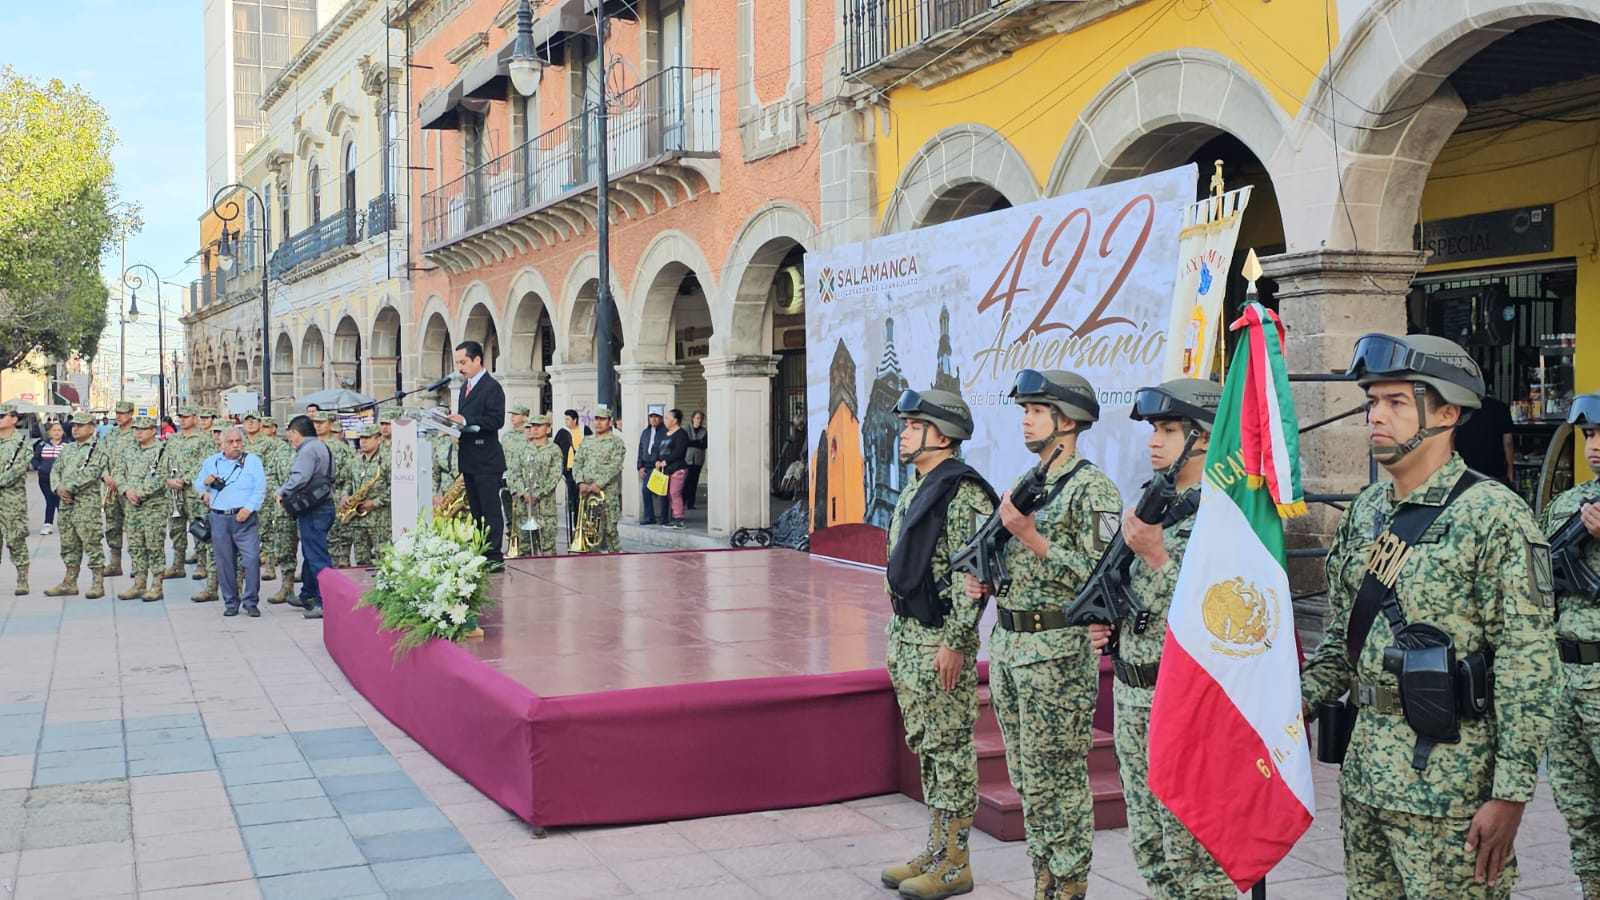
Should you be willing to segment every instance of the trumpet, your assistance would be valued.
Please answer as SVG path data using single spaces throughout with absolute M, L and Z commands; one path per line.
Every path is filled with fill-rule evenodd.
M 173 507 L 169 519 L 182 519 L 186 517 L 181 506 L 181 499 L 183 492 L 183 488 L 178 488 L 170 489 L 172 497 Z M 169 477 L 176 480 L 179 476 L 177 467 L 173 466 L 169 468 Z
M 596 491 L 579 500 L 578 522 L 569 544 L 570 553 L 585 554 L 599 552 L 606 528 L 607 511 L 605 503 L 605 494 L 601 491 Z

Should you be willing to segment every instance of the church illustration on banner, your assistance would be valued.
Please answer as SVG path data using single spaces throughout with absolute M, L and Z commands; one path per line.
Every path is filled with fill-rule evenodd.
M 892 316 L 883 318 L 883 350 L 870 386 L 864 417 L 858 404 L 856 363 L 844 341 L 838 341 L 830 371 L 829 419 L 817 445 L 813 462 L 813 530 L 832 526 L 864 523 L 887 531 L 901 490 L 909 481 L 914 467 L 899 461 L 898 442 L 901 425 L 895 409 L 901 393 L 911 386 L 903 373 L 895 341 L 895 320 Z M 959 371 L 954 367 L 948 306 L 941 306 L 935 377 L 931 387 L 960 394 Z

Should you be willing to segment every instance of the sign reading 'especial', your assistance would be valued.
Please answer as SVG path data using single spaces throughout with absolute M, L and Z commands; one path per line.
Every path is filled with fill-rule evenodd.
M 964 458 L 1002 488 L 1036 460 L 1021 443 L 1019 414 L 1007 396 L 1018 370 L 1069 369 L 1087 377 L 1099 393 L 1102 420 L 1079 443 L 1085 455 L 1105 469 L 1130 498 L 1148 477 L 1147 426 L 1127 418 L 1135 389 L 1160 381 L 1177 271 L 1181 210 L 1192 200 L 1197 171 L 1190 166 L 1100 188 L 806 255 L 806 278 L 817 302 L 807 306 L 808 428 L 812 446 L 814 528 L 863 522 L 885 528 L 911 468 L 898 462 L 896 401 L 903 389 L 936 387 L 959 392 L 974 410 L 976 433 L 963 449 Z

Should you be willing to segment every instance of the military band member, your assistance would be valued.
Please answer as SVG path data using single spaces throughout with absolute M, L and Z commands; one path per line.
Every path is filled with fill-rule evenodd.
M 386 406 L 379 413 L 377 419 L 381 433 L 381 439 L 386 446 L 392 444 L 392 424 L 402 415 L 402 410 L 395 406 Z
M 555 555 L 556 550 L 557 517 L 556 490 L 563 480 L 564 456 L 560 447 L 552 441 L 549 415 L 541 415 L 530 417 L 526 429 L 529 447 L 521 456 L 522 464 L 514 489 L 519 498 L 516 524 L 517 528 L 530 519 L 537 524 L 524 551 L 539 556 Z
M 1153 794 L 1148 786 L 1150 714 L 1166 631 L 1165 624 L 1197 509 L 1206 451 L 1220 401 L 1220 385 L 1200 379 L 1180 379 L 1136 391 L 1131 418 L 1148 422 L 1153 430 L 1148 440 L 1152 468 L 1159 473 L 1177 465 L 1175 478 L 1178 497 L 1164 522 L 1149 525 L 1136 517 L 1131 509 L 1123 514 L 1121 530 L 1125 543 L 1136 556 L 1130 568 L 1128 588 L 1150 617 L 1141 631 L 1132 620 L 1119 623 L 1114 658 L 1115 743 L 1127 809 L 1130 844 L 1135 861 L 1154 897 L 1235 900 L 1239 893 L 1231 880 L 1188 830 Z M 1110 626 L 1089 626 L 1091 640 L 1097 647 L 1111 640 Z M 1195 440 L 1187 455 L 1179 459 L 1191 436 Z
M 160 575 L 163 579 L 182 578 L 187 574 L 183 561 L 190 556 L 188 522 L 196 516 L 204 515 L 187 477 L 191 471 L 198 468 L 197 460 L 203 460 L 209 453 L 209 439 L 198 432 L 196 407 L 184 406 L 178 410 L 179 432 L 166 438 L 168 471 L 161 473 L 166 479 L 165 484 L 178 496 L 179 508 L 185 515 L 181 518 L 169 519 L 169 533 L 173 544 L 171 565 Z M 173 469 L 177 470 L 178 476 L 170 475 Z
M 318 438 L 333 452 L 335 464 L 335 476 L 334 485 L 336 509 L 356 490 L 351 477 L 356 454 L 341 432 L 338 414 L 332 411 L 320 411 L 314 420 Z M 350 526 L 339 522 L 337 516 L 328 533 L 328 544 L 332 564 L 335 568 L 350 566 L 354 537 Z
M 597 492 L 603 492 L 606 515 L 605 529 L 598 550 L 602 552 L 619 552 L 621 548 L 618 527 L 621 511 L 620 477 L 627 450 L 625 443 L 614 431 L 611 410 L 605 406 L 597 406 L 593 413 L 594 435 L 584 440 L 575 453 L 573 470 L 580 500 L 580 521 L 583 499 Z
M 967 597 L 962 578 L 952 578 L 950 559 L 993 512 L 996 495 L 980 474 L 956 457 L 962 442 L 973 437 L 972 412 L 958 395 L 944 390 L 907 391 L 899 399 L 896 410 L 902 421 L 898 450 L 900 462 L 915 467 L 913 479 L 900 493 L 890 522 L 887 588 L 895 614 L 888 623 L 888 669 L 904 723 L 907 745 L 919 758 L 923 799 L 929 810 L 928 836 L 922 852 L 905 864 L 883 870 L 881 883 L 898 889 L 902 896 L 924 900 L 969 892 L 973 885 L 968 842 L 977 805 L 978 773 L 973 730 L 978 714 L 976 661 L 983 601 Z
M 1089 381 L 1073 372 L 1024 370 L 1018 375 L 1010 397 L 1022 410 L 1022 432 L 1027 448 L 1045 462 L 1061 449 L 1047 476 L 1048 496 L 1033 514 L 1021 516 L 1006 495 L 999 504 L 1003 524 L 1014 537 L 1005 544 L 1003 559 L 1013 580 L 1009 594 L 997 603 L 998 620 L 991 636 L 990 686 L 996 715 L 1004 737 L 1011 780 L 1021 796 L 1029 854 L 1035 873 L 1035 896 L 1047 900 L 1082 900 L 1086 893 L 1093 841 L 1093 816 L 1086 761 L 1092 745 L 1091 722 L 1098 692 L 1098 654 L 1093 652 L 1085 629 L 1067 627 L 1061 608 L 1082 588 L 1116 530 L 1122 503 L 1113 481 L 1077 452 L 1078 437 L 1099 419 L 1099 402 Z M 967 596 L 980 599 L 994 589 L 966 577 Z
M 1303 668 L 1301 689 L 1310 715 L 1348 691 L 1357 707 L 1340 783 L 1347 890 L 1351 898 L 1505 898 L 1518 878 L 1513 846 L 1526 802 L 1532 797 L 1559 690 L 1549 546 L 1525 503 L 1497 481 L 1471 473 L 1453 449 L 1453 429 L 1480 404 L 1485 389 L 1478 366 L 1460 346 L 1440 337 L 1373 335 L 1358 340 L 1350 372 L 1367 391 L 1369 449 L 1388 477 L 1358 493 L 1338 525 L 1328 556 L 1329 614 L 1327 634 Z M 1460 704 L 1457 693 L 1484 698 L 1481 704 Z M 1454 667 L 1441 662 L 1451 644 Z M 1319 741 L 1335 731 L 1324 722 Z
M 155 441 L 156 423 L 152 416 L 138 416 L 133 420 L 134 444 L 125 448 L 118 458 L 117 484 L 128 506 L 126 512 L 132 582 L 129 589 L 116 595 L 122 600 L 141 599 L 147 602 L 161 600 L 164 596 L 160 575 L 164 561 L 164 524 L 170 513 L 170 501 L 163 475 L 167 443 Z
M 356 564 L 362 566 L 373 565 L 382 548 L 390 542 L 391 530 L 391 459 L 379 425 L 369 424 L 361 427 L 359 439 L 360 450 L 352 465 L 351 483 L 355 486 L 352 494 L 367 489 L 364 498 L 360 501 L 357 517 L 350 522 Z M 353 496 L 344 500 L 344 509 L 356 503 Z
M 17 572 L 16 595 L 29 594 L 28 576 L 30 559 L 27 541 L 30 532 L 26 494 L 27 486 L 27 473 L 31 470 L 33 442 L 25 433 L 17 429 L 18 416 L 14 403 L 0 403 L 0 542 L 9 553 Z
M 120 467 L 121 453 L 135 443 L 132 426 L 134 406 L 131 402 L 121 401 L 114 405 L 115 428 L 101 437 L 102 451 L 107 456 L 107 470 L 102 480 L 107 490 L 104 500 L 105 531 L 104 536 L 107 549 L 107 564 L 103 574 L 108 577 L 123 575 L 122 559 L 124 546 L 125 518 L 128 505 L 116 480 Z
M 1585 900 L 1600 900 L 1600 596 L 1560 588 L 1556 600 L 1556 640 L 1564 674 L 1547 749 L 1549 777 L 1556 804 L 1566 819 L 1570 838 L 1572 867 L 1580 882 Z M 1600 573 L 1600 543 L 1591 538 L 1600 535 L 1600 480 L 1591 480 L 1559 495 L 1544 508 L 1543 532 L 1552 537 L 1575 517 L 1591 539 L 1584 542 L 1580 552 L 1590 572 Z M 1567 420 L 1583 435 L 1582 451 L 1591 471 L 1600 471 L 1600 394 L 1590 393 L 1575 398 Z
M 60 551 L 66 573 L 61 583 L 44 591 L 47 596 L 77 596 L 80 565 L 86 553 L 93 584 L 84 596 L 90 600 L 104 597 L 104 517 L 102 476 L 107 466 L 108 458 L 96 436 L 95 420 L 89 413 L 77 413 L 71 421 L 74 443 L 65 448 L 50 472 L 50 486 L 60 500 L 57 520 L 60 537 Z

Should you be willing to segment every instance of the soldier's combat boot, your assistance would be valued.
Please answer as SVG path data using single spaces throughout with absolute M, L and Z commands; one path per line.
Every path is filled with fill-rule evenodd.
M 194 564 L 197 560 L 196 554 L 192 551 L 186 554 L 183 561 L 187 564 Z
M 272 561 L 264 558 L 261 562 L 259 579 L 263 582 L 277 580 L 276 568 Z
M 93 579 L 91 587 L 85 594 L 86 599 L 99 599 L 105 597 L 104 577 L 99 570 L 95 570 L 93 574 Z
M 1035 876 L 1035 890 L 1033 900 L 1052 900 L 1057 887 L 1056 878 L 1045 863 L 1033 858 L 1032 862 Z
M 102 574 L 107 577 L 123 576 L 124 572 L 121 563 L 121 555 L 120 551 L 113 551 L 110 555 L 108 564 L 102 570 Z
M 142 597 L 146 589 L 146 575 L 141 571 L 133 574 L 133 582 L 129 589 L 117 594 L 118 600 L 130 600 Z
M 921 874 L 902 882 L 899 886 L 900 895 L 911 900 L 934 900 L 972 892 L 973 885 L 968 846 L 972 821 L 970 817 L 960 818 L 950 811 L 940 811 L 943 835 L 941 849 L 932 866 Z
M 207 580 L 208 574 L 206 565 L 202 562 L 197 565 L 191 576 L 192 580 L 201 581 Z
M 214 566 L 209 573 L 208 582 L 206 587 L 200 591 L 195 593 L 191 598 L 194 603 L 214 601 L 219 598 L 217 576 Z
M 159 574 L 158 579 L 183 578 L 187 573 L 182 561 L 182 552 L 175 549 L 171 565 L 164 571 Z
M 268 602 L 272 604 L 284 604 L 294 595 L 294 579 L 291 568 L 283 570 L 283 579 L 279 590 L 274 594 L 268 597 Z
M 17 582 L 15 590 L 15 594 L 20 596 L 29 594 L 30 588 L 28 579 L 29 569 L 27 566 L 19 566 L 17 569 Z
M 55 586 L 47 588 L 43 592 L 46 596 L 55 597 L 76 596 L 78 592 L 78 570 L 74 568 L 67 571 L 62 582 Z
M 150 581 L 150 587 L 141 595 L 141 599 L 145 602 L 152 602 L 164 600 L 164 580 L 152 571 Z
M 1051 900 L 1086 900 L 1088 884 L 1087 880 L 1077 881 L 1065 881 L 1057 876 L 1054 886 L 1054 892 L 1050 896 Z
M 1600 900 L 1600 873 L 1579 873 L 1579 878 L 1583 900 Z
M 930 822 L 927 840 L 921 853 L 904 864 L 884 869 L 880 875 L 883 886 L 897 889 L 901 883 L 924 873 L 933 865 L 939 852 L 943 849 L 942 843 L 945 830 L 940 816 L 948 814 L 935 809 L 929 809 Z

